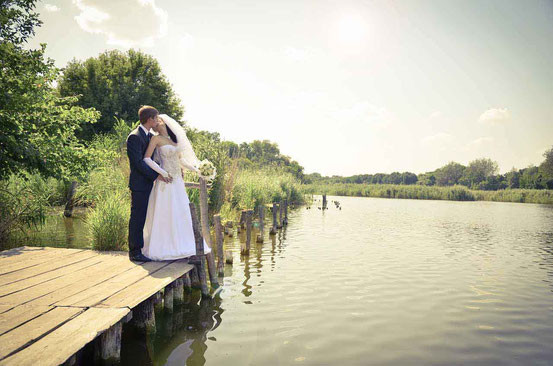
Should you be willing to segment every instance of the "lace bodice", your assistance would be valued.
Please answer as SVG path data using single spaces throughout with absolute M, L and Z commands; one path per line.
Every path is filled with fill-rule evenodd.
M 161 160 L 161 167 L 168 173 L 173 177 L 181 177 L 181 171 L 180 154 L 181 150 L 175 146 L 171 145 L 165 145 L 160 147 L 159 148 L 159 153 Z

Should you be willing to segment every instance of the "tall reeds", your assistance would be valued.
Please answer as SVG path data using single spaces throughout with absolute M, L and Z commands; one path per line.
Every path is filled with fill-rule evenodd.
M 434 186 L 408 185 L 372 184 L 311 184 L 302 186 L 303 192 L 307 194 L 323 194 L 341 196 L 353 196 L 386 198 L 444 200 L 465 201 L 485 200 L 490 201 L 532 203 L 553 204 L 553 190 L 505 189 L 507 190 L 488 191 L 471 190 L 463 186 L 440 187 Z

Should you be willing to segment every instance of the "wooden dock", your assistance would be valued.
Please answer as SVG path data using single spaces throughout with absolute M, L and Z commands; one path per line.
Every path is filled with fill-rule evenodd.
M 102 252 L 80 249 L 21 247 L 0 253 L 0 365 L 46 365 L 71 364 L 78 352 L 101 335 L 105 338 L 121 336 L 121 324 L 133 317 L 133 309 L 151 300 L 167 286 L 174 289 L 175 283 L 183 284 L 182 279 L 195 267 L 184 260 L 141 263 L 131 263 L 126 252 Z M 107 349 L 107 356 L 114 354 Z

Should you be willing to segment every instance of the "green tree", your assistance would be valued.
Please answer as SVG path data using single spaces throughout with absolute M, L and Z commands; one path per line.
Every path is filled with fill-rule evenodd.
M 134 121 L 138 119 L 137 112 L 142 105 L 150 105 L 178 120 L 182 119 L 183 109 L 169 82 L 162 72 L 159 63 L 155 58 L 140 51 L 130 50 L 125 53 L 113 49 L 83 62 L 76 60 L 71 61 L 64 70 L 58 81 L 58 90 L 61 96 L 79 96 L 78 104 L 85 108 L 93 107 L 101 113 L 98 123 L 94 125 L 85 125 L 79 135 L 80 139 L 91 140 L 94 134 L 110 132 L 118 117 L 128 121 Z
M 499 170 L 497 162 L 493 161 L 488 158 L 480 158 L 482 159 L 477 159 L 470 162 L 464 172 L 462 182 L 466 185 L 470 187 L 474 187 L 488 178 L 496 174 Z
M 436 184 L 440 186 L 450 186 L 458 184 L 465 171 L 466 167 L 464 165 L 454 162 L 450 162 L 442 167 L 436 170 L 435 174 L 436 178 Z
M 24 49 L 24 45 L 41 23 L 36 12 L 34 0 L 0 1 L 0 91 L 0 131 L 0 178 L 5 178 L 12 172 L 23 170 L 37 170 L 45 175 L 66 178 L 80 174 L 88 155 L 75 137 L 75 131 L 81 126 L 87 126 L 95 122 L 98 114 L 93 110 L 74 106 L 75 98 L 60 98 L 51 85 L 60 72 L 54 66 L 52 60 L 46 58 L 44 54 L 46 45 L 42 44 L 40 49 L 32 50 Z
M 545 157 L 545 160 L 541 163 L 540 168 L 545 175 L 549 178 L 553 178 L 553 146 L 542 155 Z
M 505 174 L 505 178 L 507 187 L 510 188 L 520 188 L 520 179 L 521 175 L 519 171 L 514 168 L 513 169 Z

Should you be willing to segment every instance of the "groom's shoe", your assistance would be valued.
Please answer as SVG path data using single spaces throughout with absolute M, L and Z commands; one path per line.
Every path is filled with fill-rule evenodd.
M 152 260 L 145 256 L 141 253 L 136 253 L 134 254 L 129 254 L 129 257 L 131 261 L 136 262 L 151 262 Z

